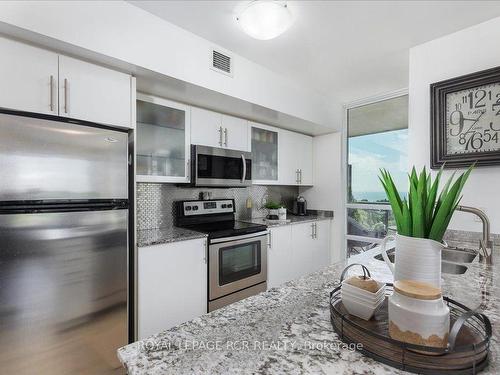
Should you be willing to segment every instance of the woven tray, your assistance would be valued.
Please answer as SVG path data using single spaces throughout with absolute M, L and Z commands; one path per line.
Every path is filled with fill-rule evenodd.
M 388 296 L 392 294 L 393 284 L 387 284 L 385 301 L 371 320 L 367 321 L 349 314 L 342 303 L 339 284 L 330 294 L 330 304 L 331 320 L 334 330 L 345 343 L 363 344 L 360 352 L 378 361 L 399 369 L 420 374 L 475 374 L 484 368 L 488 362 L 490 340 L 492 332 L 490 321 L 485 315 L 471 310 L 465 306 L 447 297 L 443 297 L 450 309 L 450 332 L 448 348 L 436 348 L 410 344 L 395 340 L 390 337 L 388 331 Z

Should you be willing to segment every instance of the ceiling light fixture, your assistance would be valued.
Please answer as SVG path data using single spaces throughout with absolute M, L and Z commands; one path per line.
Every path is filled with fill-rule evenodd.
M 293 24 L 293 17 L 286 3 L 282 1 L 276 1 L 254 0 L 240 13 L 237 19 L 244 32 L 256 39 L 263 40 L 267 40 L 275 38 L 285 32 Z

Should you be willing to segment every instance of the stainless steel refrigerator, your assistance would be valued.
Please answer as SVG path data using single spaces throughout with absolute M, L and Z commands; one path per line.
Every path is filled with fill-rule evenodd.
M 128 342 L 127 296 L 128 238 L 128 134 L 124 132 L 43 118 L 22 116 L 11 112 L 2 112 L 0 116 L 0 371 L 6 374 L 101 374 L 116 373 L 120 367 L 115 350 Z

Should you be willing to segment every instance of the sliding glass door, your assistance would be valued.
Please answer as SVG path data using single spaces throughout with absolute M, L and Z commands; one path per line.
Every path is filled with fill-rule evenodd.
M 384 168 L 391 172 L 400 191 L 407 191 L 407 175 L 408 167 L 407 160 L 408 138 L 408 96 L 399 94 L 382 100 L 372 101 L 347 107 L 347 154 L 346 183 L 346 227 L 347 257 L 366 251 L 376 246 L 387 235 L 395 232 L 395 222 L 383 189 L 378 179 L 379 169 Z

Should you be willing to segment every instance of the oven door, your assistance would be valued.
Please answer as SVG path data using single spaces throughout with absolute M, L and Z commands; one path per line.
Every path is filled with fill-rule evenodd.
M 194 186 L 201 186 L 230 187 L 240 187 L 251 186 L 252 182 L 251 174 L 252 166 L 252 153 L 204 146 L 192 145 L 192 151 Z
M 267 231 L 246 235 L 238 236 L 230 238 L 218 239 L 212 240 L 209 246 L 209 300 L 213 300 L 266 281 L 267 277 Z

